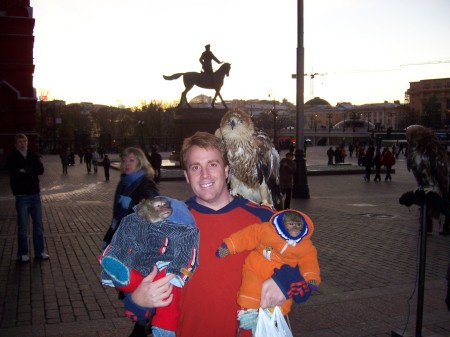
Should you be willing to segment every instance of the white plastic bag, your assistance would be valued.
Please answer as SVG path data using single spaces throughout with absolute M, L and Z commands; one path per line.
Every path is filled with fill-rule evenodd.
M 276 336 L 279 337 L 293 337 L 293 335 L 282 313 L 282 312 L 278 306 L 276 306 L 272 315 L 273 320 L 274 319 L 278 333 Z
M 259 308 L 257 323 L 255 331 L 254 337 L 275 337 L 274 332 L 274 324 L 272 319 L 272 315 L 270 313 L 267 309 Z
M 259 308 L 258 320 L 257 323 L 254 337 L 293 337 L 288 325 L 279 307 L 277 306 L 272 314 L 266 309 Z

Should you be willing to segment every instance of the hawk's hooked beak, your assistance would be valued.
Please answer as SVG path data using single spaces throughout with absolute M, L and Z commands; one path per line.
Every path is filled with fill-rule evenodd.
M 232 129 L 233 130 L 236 124 L 234 120 L 235 119 L 231 119 L 230 123 L 229 123 Z

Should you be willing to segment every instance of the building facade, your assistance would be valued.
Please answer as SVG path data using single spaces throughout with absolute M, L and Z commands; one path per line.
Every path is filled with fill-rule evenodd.
M 4 167 L 6 155 L 13 149 L 13 138 L 16 133 L 23 133 L 28 136 L 30 149 L 35 149 L 37 136 L 35 128 L 36 95 L 33 86 L 33 75 L 34 71 L 33 56 L 34 37 L 33 32 L 35 22 L 32 13 L 29 0 L 0 0 L 0 120 L 0 167 Z
M 408 101 L 411 108 L 411 112 L 418 120 L 420 124 L 435 129 L 450 129 L 450 78 L 443 78 L 441 79 L 428 79 L 415 82 L 410 82 L 410 87 L 406 92 L 406 100 Z

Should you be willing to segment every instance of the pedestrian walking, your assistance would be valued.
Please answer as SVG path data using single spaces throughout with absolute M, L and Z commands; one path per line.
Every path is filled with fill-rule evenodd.
M 83 163 L 84 153 L 82 149 L 80 148 L 78 152 L 79 159 L 79 163 L 81 164 Z
M 94 148 L 92 152 L 92 163 L 93 169 L 95 174 L 97 174 L 98 170 L 98 165 L 100 158 L 100 156 L 97 150 Z
M 348 147 L 350 159 L 353 155 L 354 149 L 354 147 L 353 143 L 350 143 Z
M 373 145 L 369 145 L 363 157 L 362 164 L 364 165 L 365 169 L 365 175 L 364 179 L 367 183 L 368 182 L 370 181 L 371 169 L 373 165 L 373 160 L 375 149 Z
M 365 154 L 365 150 L 364 146 L 359 146 L 357 152 L 357 158 L 358 166 L 364 166 L 363 163 L 363 159 Z
M 149 159 L 150 163 L 155 171 L 155 179 L 154 179 L 156 183 L 159 183 L 161 178 L 162 157 L 158 151 L 156 146 L 152 146 L 151 149 L 151 153 Z
M 328 165 L 333 165 L 334 151 L 331 146 L 330 147 L 327 151 L 328 161 Z
M 373 165 L 375 168 L 375 173 L 374 182 L 380 182 L 381 180 L 381 175 L 382 160 L 382 156 L 379 148 L 377 148 L 376 153 L 373 160 Z
M 109 171 L 110 173 L 110 168 L 111 162 L 107 154 L 105 154 L 103 160 L 103 164 L 105 179 L 107 181 L 109 181 L 110 176 Z
M 339 147 L 335 147 L 334 154 L 335 160 L 335 164 L 341 163 L 341 160 L 340 151 Z
M 74 151 L 70 149 L 69 154 L 69 166 L 73 166 L 75 163 L 75 155 Z
M 69 149 L 65 149 L 60 152 L 61 163 L 62 165 L 63 175 L 67 175 L 68 173 L 68 167 L 70 163 L 70 156 Z
M 391 151 L 390 152 L 389 148 L 386 148 L 382 157 L 382 163 L 386 168 L 386 172 L 385 181 L 391 181 L 392 179 L 391 174 L 392 170 L 392 166 L 394 166 L 396 161 L 395 158 L 395 157 Z
M 49 256 L 44 249 L 44 245 L 41 198 L 40 193 L 40 184 L 38 176 L 44 174 L 44 167 L 38 155 L 28 149 L 28 140 L 25 134 L 17 134 L 14 139 L 15 143 L 15 149 L 7 158 L 7 166 L 10 177 L 10 183 L 13 194 L 15 197 L 15 205 L 17 213 L 17 222 L 18 228 L 17 232 L 18 246 L 17 258 L 19 262 L 28 262 L 30 259 L 29 254 L 27 233 L 29 218 L 31 216 L 33 227 L 33 242 L 35 259 L 48 260 Z
M 281 193 L 285 195 L 284 205 L 283 209 L 289 209 L 292 196 L 293 181 L 294 175 L 296 171 L 296 164 L 294 160 L 294 153 L 288 152 L 285 157 L 280 161 L 279 177 Z
M 87 173 L 90 174 L 92 167 L 92 150 L 89 148 L 88 148 L 85 153 L 84 156 L 84 160 L 86 165 Z

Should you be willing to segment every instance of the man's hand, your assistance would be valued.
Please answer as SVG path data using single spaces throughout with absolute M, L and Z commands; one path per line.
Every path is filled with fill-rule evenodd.
M 173 274 L 164 277 L 154 282 L 153 281 L 157 273 L 157 269 L 155 266 L 152 271 L 148 276 L 143 279 L 141 283 L 132 294 L 131 298 L 133 302 L 142 307 L 151 308 L 164 307 L 168 305 L 172 302 L 173 297 L 172 290 L 173 286 L 169 281 L 176 276 Z
M 272 278 L 270 278 L 263 282 L 261 296 L 261 304 L 260 304 L 262 308 L 269 308 L 277 306 L 281 306 L 286 300 L 286 297 Z

